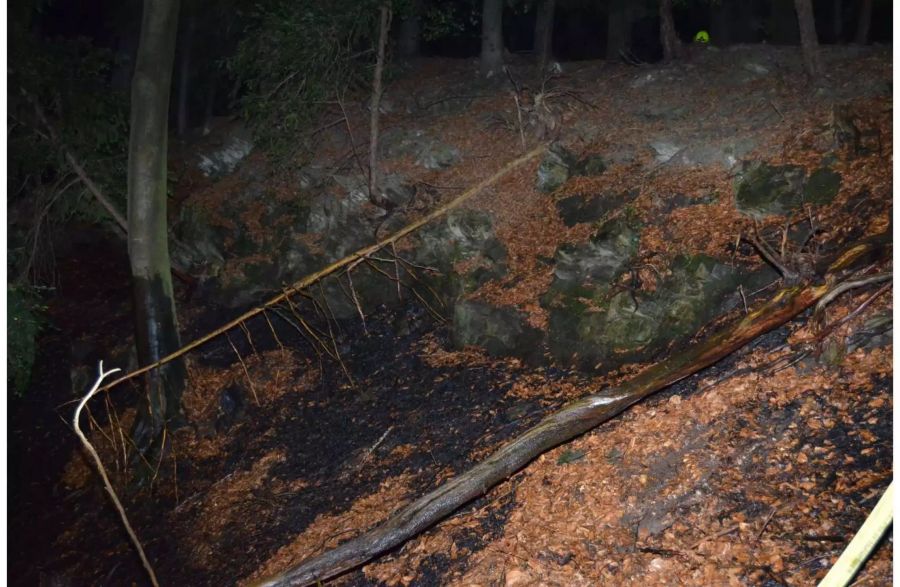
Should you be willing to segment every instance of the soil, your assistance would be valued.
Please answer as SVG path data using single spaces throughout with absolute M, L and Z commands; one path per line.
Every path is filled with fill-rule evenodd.
M 847 339 L 871 317 L 891 310 L 891 295 L 882 295 L 820 342 L 807 314 L 698 374 L 667 389 L 597 429 L 551 451 L 450 518 L 393 551 L 333 581 L 337 585 L 811 585 L 822 578 L 888 485 L 892 469 L 892 344 L 848 350 Z M 380 309 L 361 320 L 335 324 L 304 310 L 341 358 L 328 357 L 277 315 L 260 316 L 190 355 L 185 427 L 170 432 L 150 486 L 134 486 L 127 435 L 137 404 L 137 388 L 126 384 L 92 403 L 91 433 L 162 585 L 229 585 L 268 575 L 335 545 L 386 518 L 392 511 L 467 468 L 556 408 L 641 370 L 639 364 L 614 373 L 580 373 L 552 364 L 536 366 L 451 346 L 449 326 L 412 301 L 395 310 Z M 646 143 L 661 134 L 711 140 L 738 131 L 755 140 L 755 158 L 814 166 L 834 147 L 828 127 L 831 100 L 852 103 L 859 125 L 879 133 L 860 156 L 839 150 L 836 168 L 845 177 L 836 202 L 816 212 L 823 243 L 880 232 L 889 225 L 892 183 L 891 97 L 878 89 L 891 79 L 889 50 L 829 52 L 831 96 L 825 100 L 796 75 L 800 53 L 778 57 L 783 69 L 743 85 L 733 83 L 733 68 L 723 56 L 699 57 L 681 66 L 637 68 L 607 63 L 574 63 L 561 82 L 555 114 L 562 128 L 601 128 L 593 138 L 566 136 L 580 152 L 632 152 L 600 177 L 570 181 L 558 195 L 641 189 L 634 205 L 640 214 L 658 214 L 661 198 L 732 193 L 731 177 L 725 168 L 686 169 L 654 164 Z M 58 281 L 29 393 L 10 403 L 9 584 L 88 585 L 150 584 L 120 523 L 68 426 L 73 408 L 72 369 L 95 366 L 100 358 L 125 367 L 131 331 L 128 271 L 123 244 L 90 233 L 72 244 L 57 262 Z M 536 327 L 547 325 L 538 300 L 550 282 L 546 263 L 560 243 L 587 239 L 590 228 L 562 224 L 552 198 L 534 191 L 535 164 L 511 175 L 471 204 L 494 213 L 498 235 L 509 251 L 510 276 L 486 285 L 473 296 L 525 309 Z M 386 171 L 403 172 L 425 185 L 466 187 L 491 174 L 520 151 L 518 129 L 497 123 L 514 112 L 508 86 L 488 86 L 461 112 L 423 116 L 386 114 L 383 128 L 423 128 L 463 152 L 462 163 L 444 171 L 423 171 L 408 161 L 385 161 Z M 642 236 L 642 257 L 651 261 L 684 252 L 735 253 L 734 238 L 751 224 L 725 198 L 672 212 L 668 232 Z M 424 60 L 398 78 L 388 92 L 403 97 L 425 87 L 435 95 L 452 95 L 475 74 L 469 61 Z M 190 340 L 233 317 L 195 293 L 178 290 L 184 338 Z M 892 565 L 890 532 L 856 580 L 859 585 L 890 585 Z M 237 181 L 212 184 L 192 175 L 190 188 L 178 186 L 179 197 L 226 201 Z M 842 296 L 827 308 L 829 324 L 857 309 L 877 288 L 863 288 Z M 330 127 L 316 158 L 331 162 L 342 154 L 342 127 Z M 350 114 L 356 136 L 364 136 L 366 112 L 362 107 Z M 629 84 L 654 71 L 666 80 L 642 89 Z M 678 115 L 660 120 L 662 106 Z

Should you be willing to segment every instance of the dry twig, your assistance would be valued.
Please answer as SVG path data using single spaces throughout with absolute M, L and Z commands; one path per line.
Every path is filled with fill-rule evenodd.
M 137 550 L 144 567 L 148 574 L 153 587 L 160 587 L 155 574 L 139 540 L 128 519 L 124 509 L 109 479 L 105 468 L 98 454 L 94 448 L 80 428 L 79 421 L 81 412 L 86 404 L 100 389 L 103 379 L 121 370 L 117 368 L 107 371 L 103 371 L 103 364 L 101 360 L 98 370 L 98 376 L 92 388 L 80 401 L 73 416 L 73 428 L 84 446 L 93 459 L 104 484 L 105 489 L 110 496 L 119 514 L 125 528 Z

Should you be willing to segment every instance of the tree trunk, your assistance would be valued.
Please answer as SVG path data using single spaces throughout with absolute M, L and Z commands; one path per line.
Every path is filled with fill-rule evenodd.
M 408 59 L 416 57 L 420 54 L 421 34 L 421 7 L 422 0 L 411 0 L 408 14 L 401 20 L 400 25 L 398 44 L 398 51 L 400 56 Z
M 180 347 L 171 277 L 167 235 L 167 123 L 179 4 L 178 0 L 145 0 L 140 40 L 132 86 L 128 172 L 128 245 L 133 284 L 138 360 L 143 365 L 152 364 Z M 134 442 L 142 453 L 148 452 L 168 422 L 181 418 L 181 398 L 186 376 L 184 363 L 180 359 L 150 372 L 146 380 L 144 406 L 140 411 L 133 430 Z
M 482 43 L 480 59 L 480 70 L 483 76 L 491 76 L 500 72 L 503 65 L 503 41 L 502 32 L 503 0 L 483 0 L 482 29 Z
M 664 61 L 669 62 L 682 57 L 682 45 L 676 34 L 672 9 L 672 0 L 660 0 L 660 36 L 663 49 Z
M 214 71 L 210 74 L 209 78 L 204 108 L 202 132 L 205 137 L 211 130 L 212 120 L 214 115 L 214 111 L 216 100 L 216 93 L 218 86 L 218 74 Z
M 770 13 L 766 21 L 765 29 L 769 36 L 768 37 L 769 42 L 780 45 L 795 45 L 802 42 L 799 24 L 796 16 L 797 12 L 796 8 L 796 4 L 794 0 L 772 0 L 770 6 Z
M 811 0 L 795 0 L 795 7 L 798 19 L 804 68 L 810 79 L 815 83 L 819 82 L 823 74 L 819 46 L 815 26 L 815 22 Z
M 116 29 L 116 35 L 113 48 L 117 57 L 112 67 L 110 84 L 113 89 L 124 93 L 129 91 L 133 76 L 140 35 L 140 2 L 133 0 L 123 0 L 121 8 L 128 16 Z
M 184 136 L 189 126 L 189 112 L 190 98 L 189 98 L 191 59 L 191 51 L 193 42 L 195 23 L 195 17 L 191 13 L 186 19 L 185 27 L 182 37 L 182 44 L 180 56 L 178 88 L 177 111 L 177 132 L 179 136 Z
M 555 0 L 541 0 L 537 9 L 534 38 L 534 49 L 537 57 L 539 69 L 542 73 L 546 67 L 548 62 L 552 60 L 552 44 L 555 10 Z
M 871 0 L 862 0 L 861 3 L 855 38 L 855 43 L 857 44 L 864 45 L 868 43 L 868 39 L 871 21 L 873 1 Z
M 710 16 L 710 39 L 713 44 L 719 47 L 725 47 L 731 44 L 730 9 L 730 0 L 721 0 L 718 2 L 709 2 Z
M 385 57 L 385 52 L 392 14 L 390 3 L 383 3 L 380 9 L 380 28 L 378 44 L 376 65 L 373 80 L 373 86 L 370 117 L 370 150 L 368 188 L 370 201 L 376 206 L 385 207 L 379 192 L 380 188 L 378 158 L 378 128 L 382 90 L 382 80 Z
M 842 0 L 833 0 L 832 5 L 832 31 L 835 45 L 841 42 L 843 34 L 843 7 Z
M 607 45 L 605 55 L 607 61 L 617 61 L 621 58 L 621 54 L 628 49 L 630 33 L 630 24 L 628 16 L 630 2 L 627 0 L 610 0 L 608 4 L 607 25 Z

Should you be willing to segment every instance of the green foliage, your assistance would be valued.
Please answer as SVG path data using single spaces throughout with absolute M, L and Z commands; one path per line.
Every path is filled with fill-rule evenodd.
M 423 16 L 422 22 L 423 26 L 422 33 L 424 40 L 431 41 L 448 37 L 455 37 L 480 34 L 481 2 L 455 2 L 451 3 L 435 2 L 429 5 Z
M 335 0 L 328 2 L 313 0 L 282 0 L 255 7 L 248 15 L 249 24 L 233 58 L 228 61 L 229 71 L 240 81 L 242 94 L 240 102 L 244 114 L 254 130 L 261 145 L 277 156 L 292 156 L 302 144 L 302 137 L 310 128 L 325 103 L 358 84 L 369 83 L 370 67 L 375 57 L 374 47 L 378 34 L 377 20 L 379 3 L 374 1 Z
M 38 35 L 40 13 L 39 6 L 30 10 L 18 9 L 10 20 L 10 27 L 7 125 L 8 165 L 7 184 L 9 219 L 9 246 L 8 267 L 14 276 L 24 272 L 42 251 L 34 242 L 40 238 L 49 243 L 47 224 L 60 224 L 75 219 L 92 223 L 108 220 L 107 214 L 77 181 L 69 163 L 64 158 L 62 146 L 74 155 L 90 177 L 119 209 L 124 212 L 127 170 L 128 120 L 128 97 L 124 91 L 112 91 L 110 81 L 115 62 L 112 52 L 95 47 L 87 38 L 47 39 Z
M 36 298 L 30 289 L 7 285 L 7 344 L 8 390 L 14 394 L 20 396 L 25 392 L 29 383 L 36 352 L 36 339 L 43 322 L 41 315 L 43 311 L 42 307 L 38 305 Z
M 123 92 L 111 91 L 108 80 L 114 61 L 111 51 L 95 48 L 88 39 L 36 40 L 27 35 L 20 36 L 26 40 L 18 45 L 11 43 L 11 63 L 9 103 L 9 177 L 10 187 L 30 177 L 32 184 L 49 179 L 69 170 L 59 151 L 51 141 L 45 124 L 37 117 L 32 99 L 38 103 L 63 144 L 83 162 L 92 178 L 113 199 L 120 194 L 119 202 L 124 211 L 124 187 L 126 174 L 128 131 L 128 96 Z M 20 90 L 25 90 L 30 98 L 24 96 Z

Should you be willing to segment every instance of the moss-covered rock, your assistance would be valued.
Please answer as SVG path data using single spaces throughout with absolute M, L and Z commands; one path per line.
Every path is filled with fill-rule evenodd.
M 449 307 L 461 296 L 474 291 L 487 281 L 503 276 L 507 270 L 507 257 L 505 248 L 495 236 L 490 214 L 481 211 L 464 209 L 451 211 L 447 216 L 431 225 L 425 227 L 417 233 L 419 241 L 411 257 L 416 265 L 432 268 L 437 272 L 418 270 L 418 276 L 441 298 L 441 302 Z M 460 262 L 469 265 L 464 271 L 458 271 Z
M 583 284 L 606 286 L 614 281 L 637 252 L 640 239 L 640 232 L 637 223 L 623 218 L 618 218 L 604 224 L 587 243 L 576 245 L 565 245 L 558 250 L 556 256 L 556 264 L 554 272 L 555 279 L 552 289 L 566 289 Z
M 807 179 L 804 168 L 792 165 L 772 166 L 762 162 L 747 163 L 735 182 L 736 205 L 739 211 L 754 218 L 760 219 L 766 216 L 788 214 L 801 208 L 804 203 L 825 204 L 832 202 L 839 191 L 841 183 L 841 175 L 826 166 L 816 169 Z
M 555 288 L 554 295 L 544 297 L 550 313 L 548 340 L 549 350 L 556 359 L 586 369 L 611 369 L 628 362 L 651 361 L 670 344 L 684 342 L 703 325 L 715 317 L 735 307 L 739 300 L 737 286 L 741 283 L 758 283 L 757 274 L 745 274 L 731 266 L 704 255 L 678 257 L 673 263 L 670 275 L 660 283 L 654 292 L 634 291 L 624 286 L 598 285 L 592 288 L 581 287 L 568 289 Z M 760 271 L 769 279 L 773 276 L 767 268 Z
M 594 222 L 601 220 L 612 211 L 634 200 L 639 192 L 634 190 L 617 194 L 608 194 L 586 195 L 579 194 L 561 199 L 556 202 L 557 209 L 564 223 L 570 227 L 579 223 Z
M 540 192 L 549 193 L 554 191 L 560 187 L 568 180 L 577 161 L 574 155 L 559 144 L 553 144 L 546 152 L 538 168 L 537 175 L 536 187 Z
M 803 200 L 803 186 L 806 172 L 801 167 L 792 165 L 780 166 L 771 166 L 765 163 L 755 162 L 746 166 L 736 179 L 735 190 L 736 204 L 739 211 L 754 218 L 760 219 L 766 216 L 787 214 L 799 208 Z
M 827 167 L 821 167 L 812 172 L 804 188 L 804 201 L 810 203 L 824 205 L 832 202 L 837 195 L 840 189 L 842 178 L 840 174 Z
M 597 154 L 589 154 L 578 161 L 575 166 L 572 174 L 575 176 L 596 176 L 600 175 L 606 171 L 607 165 L 603 157 Z
M 607 167 L 606 163 L 600 155 L 592 154 L 579 159 L 570 151 L 558 143 L 554 143 L 546 152 L 538 168 L 536 186 L 539 191 L 546 193 L 550 193 L 558 189 L 572 176 L 595 176 L 603 173 Z
M 456 346 L 475 345 L 482 347 L 492 356 L 517 356 L 529 360 L 539 359 L 542 354 L 542 333 L 527 324 L 524 314 L 514 308 L 494 306 L 481 301 L 461 300 L 454 305 L 453 324 L 453 339 Z

